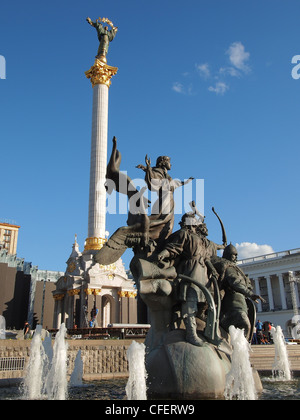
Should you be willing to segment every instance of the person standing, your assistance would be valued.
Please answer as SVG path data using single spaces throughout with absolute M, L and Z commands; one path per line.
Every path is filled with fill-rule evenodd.
M 28 322 L 29 321 L 25 321 L 24 328 L 24 339 L 29 339 L 31 335 L 31 331 L 30 326 Z
M 263 323 L 259 320 L 258 320 L 255 326 L 256 328 L 256 333 L 258 344 L 261 344 L 263 337 L 262 331 L 263 327 Z

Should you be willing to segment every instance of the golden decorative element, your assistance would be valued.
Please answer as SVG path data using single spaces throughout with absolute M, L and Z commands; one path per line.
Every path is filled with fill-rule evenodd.
M 85 295 L 92 295 L 93 293 L 93 289 L 87 288 L 85 290 L 84 288 L 84 292 L 87 294 Z
M 89 70 L 85 72 L 87 79 L 91 79 L 92 87 L 93 87 L 97 84 L 105 84 L 109 88 L 111 84 L 111 77 L 115 75 L 117 73 L 118 69 L 117 67 L 113 67 L 108 65 L 96 58 L 94 64 Z
M 85 291 L 86 295 L 90 295 L 99 296 L 101 293 L 101 289 L 86 288 L 85 290 L 84 288 L 84 293 Z
M 134 291 L 125 291 L 122 290 L 118 291 L 119 298 L 120 297 L 135 298 L 137 295 L 138 294 Z
M 105 265 L 99 264 L 99 267 L 106 271 L 115 271 L 116 269 L 116 265 L 114 262 L 113 264 L 107 265 Z
M 59 301 L 64 299 L 65 294 L 54 294 L 53 297 L 55 300 Z
M 80 293 L 80 289 L 72 289 L 67 291 L 68 295 L 68 296 L 72 296 L 79 295 Z
M 86 239 L 84 250 L 100 250 L 103 246 L 107 239 L 95 237 L 90 237 Z
M 126 293 L 126 297 L 131 298 L 135 298 L 137 295 L 137 293 L 132 291 L 133 292 L 127 291 Z
M 99 18 L 95 20 L 100 22 L 109 24 L 112 28 L 113 29 L 117 30 L 118 28 L 114 26 L 113 22 L 108 19 L 109 18 L 103 18 L 99 17 Z
M 73 261 L 69 263 L 67 269 L 67 271 L 71 273 L 75 271 L 76 267 L 76 263 Z
M 94 297 L 95 296 L 99 296 L 101 293 L 101 289 L 94 289 L 93 292 Z

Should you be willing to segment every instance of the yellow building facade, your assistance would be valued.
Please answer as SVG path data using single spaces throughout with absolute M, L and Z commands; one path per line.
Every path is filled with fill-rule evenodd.
M 0 248 L 2 249 L 6 249 L 8 253 L 8 254 L 15 255 L 17 252 L 17 248 L 18 234 L 20 226 L 7 223 L 1 223 L 0 221 Z

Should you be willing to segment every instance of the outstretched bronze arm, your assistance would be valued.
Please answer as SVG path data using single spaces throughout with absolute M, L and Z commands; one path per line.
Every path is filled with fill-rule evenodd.
M 88 16 L 86 19 L 86 20 L 91 26 L 95 26 L 94 25 L 92 21 Z

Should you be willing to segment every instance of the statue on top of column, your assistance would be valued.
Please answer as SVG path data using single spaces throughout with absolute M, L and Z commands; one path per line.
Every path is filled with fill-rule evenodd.
M 114 38 L 118 30 L 109 19 L 105 18 L 100 19 L 102 18 L 99 17 L 94 23 L 88 16 L 86 19 L 88 23 L 92 26 L 96 28 L 100 44 L 98 50 L 96 58 L 105 63 L 108 62 L 106 58 L 108 50 L 109 44 Z M 109 24 L 111 26 L 111 30 L 108 29 L 108 26 L 104 26 L 101 22 Z

